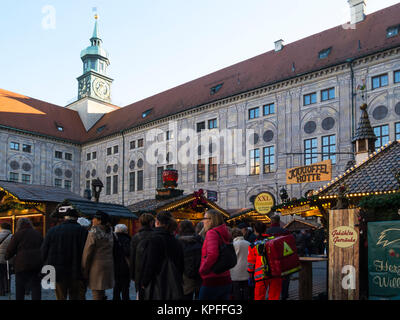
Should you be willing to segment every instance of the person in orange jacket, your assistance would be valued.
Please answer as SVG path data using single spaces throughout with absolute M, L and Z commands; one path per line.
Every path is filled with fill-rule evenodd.
M 282 230 L 278 232 L 268 232 L 271 231 L 277 231 L 279 230 L 275 230 L 277 226 L 275 221 L 272 221 L 271 228 L 266 231 L 266 225 L 258 221 L 255 226 L 255 232 L 257 236 L 257 240 L 249 246 L 248 261 L 248 271 L 250 274 L 249 282 L 254 281 L 255 284 L 254 289 L 254 300 L 265 300 L 267 290 L 269 287 L 268 294 L 268 300 L 279 300 L 282 287 L 282 278 L 272 278 L 267 276 L 268 265 L 264 256 L 258 253 L 258 249 L 264 247 L 265 242 L 272 236 L 276 236 L 280 235 Z

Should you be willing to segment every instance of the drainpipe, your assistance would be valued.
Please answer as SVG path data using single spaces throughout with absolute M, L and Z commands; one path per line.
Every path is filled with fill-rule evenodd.
M 122 137 L 122 143 L 123 141 L 122 148 L 122 183 L 122 204 L 124 207 L 124 196 L 125 178 L 125 138 L 124 133 L 125 132 L 121 131 Z
M 351 76 L 351 138 L 355 137 L 354 136 L 355 124 L 354 125 L 355 113 L 355 104 L 354 100 L 355 96 L 354 89 L 354 72 L 353 65 L 354 59 L 352 58 L 348 58 L 350 59 L 345 60 L 349 63 Z M 352 151 L 354 154 L 355 150 L 355 147 L 353 143 L 352 144 Z

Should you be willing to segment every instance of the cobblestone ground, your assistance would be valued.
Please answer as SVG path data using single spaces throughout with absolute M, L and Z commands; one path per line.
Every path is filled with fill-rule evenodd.
M 326 284 L 327 266 L 327 262 L 314 262 L 313 265 L 313 298 L 316 299 L 320 293 L 326 293 Z M 298 274 L 296 274 L 291 277 L 294 278 L 290 281 L 289 290 L 289 296 L 288 300 L 298 300 Z M 42 290 L 42 300 L 56 300 L 55 294 L 54 290 Z M 136 294 L 135 287 L 133 282 L 131 282 L 130 289 L 130 300 L 136 300 Z M 15 299 L 15 280 L 13 275 L 12 277 L 11 300 Z M 108 300 L 112 300 L 113 294 L 111 289 L 106 291 L 106 293 Z M 87 300 L 92 300 L 91 290 L 87 290 L 86 297 Z M 10 296 L 0 296 L 0 300 L 8 300 Z M 31 299 L 30 296 L 26 296 L 27 301 Z

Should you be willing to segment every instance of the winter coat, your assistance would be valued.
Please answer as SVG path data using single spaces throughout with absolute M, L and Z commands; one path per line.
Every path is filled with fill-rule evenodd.
M 12 237 L 12 234 L 10 230 L 7 230 L 5 229 L 0 232 L 0 264 L 6 264 L 5 256 L 8 245 Z
M 200 266 L 201 258 L 202 240 L 201 236 L 197 235 L 186 235 L 184 236 L 180 236 L 178 239 L 182 245 L 183 248 L 184 258 L 183 288 L 184 294 L 185 296 L 195 291 L 195 289 L 200 288 L 201 284 L 201 278 L 199 272 L 197 278 L 190 278 L 184 271 L 190 269 L 192 270 L 197 269 L 197 273 Z M 195 257 L 197 250 L 196 248 L 199 248 L 198 253 L 198 257 Z M 199 262 L 198 267 L 193 264 Z M 186 265 L 190 263 L 190 266 Z
M 42 258 L 45 264 L 54 266 L 56 270 L 56 283 L 66 279 L 77 280 L 82 279 L 81 267 L 81 263 L 83 251 L 86 242 L 88 231 L 74 220 L 67 220 L 61 224 L 50 229 L 45 238 L 41 248 L 42 254 Z
M 26 226 L 15 233 L 11 239 L 7 248 L 6 251 L 5 259 L 8 260 L 15 256 L 14 264 L 14 268 L 16 273 L 27 271 L 40 272 L 43 265 L 41 257 L 41 250 L 40 250 L 43 239 L 42 235 L 38 231 L 34 229 L 30 226 Z
M 227 285 L 231 283 L 230 271 L 228 270 L 220 274 L 216 274 L 211 271 L 212 267 L 216 262 L 218 258 L 219 254 L 219 247 L 222 243 L 222 238 L 225 243 L 231 242 L 231 236 L 226 225 L 222 224 L 223 225 L 218 226 L 207 231 L 205 239 L 203 244 L 202 251 L 202 257 L 201 264 L 199 272 L 202 279 L 202 285 L 208 287 L 218 286 L 222 286 Z M 220 236 L 217 234 L 217 230 L 219 232 Z
M 119 247 L 120 253 L 118 257 L 114 257 L 114 263 L 115 279 L 121 279 L 121 280 L 125 279 L 130 280 L 129 266 L 128 262 L 130 257 L 130 250 L 131 238 L 128 234 L 124 233 L 115 233 L 116 240 Z
M 141 279 L 141 267 L 142 269 L 144 251 L 143 250 L 142 245 L 140 245 L 141 241 L 147 239 L 152 235 L 153 229 L 145 227 L 137 232 L 132 238 L 131 242 L 130 261 L 130 270 L 131 278 L 135 283 L 135 287 L 140 287 Z
M 144 247 L 145 249 L 143 259 L 141 286 L 147 287 L 156 277 L 160 272 L 164 261 L 169 257 L 175 266 L 178 274 L 176 276 L 181 279 L 184 271 L 184 258 L 182 245 L 180 243 L 175 237 L 162 227 L 154 228 L 152 235 L 144 241 Z M 180 280 L 180 285 L 182 285 L 182 280 Z
M 114 287 L 114 258 L 113 253 L 114 237 L 112 231 L 106 232 L 104 226 L 101 225 L 97 226 L 93 226 L 89 231 L 83 252 L 82 263 L 83 273 L 85 278 L 88 279 L 88 287 L 92 290 L 106 290 Z
M 237 262 L 236 266 L 231 269 L 230 270 L 231 277 L 232 281 L 243 281 L 248 280 L 249 276 L 249 274 L 247 271 L 247 263 L 248 251 L 250 243 L 250 242 L 244 240 L 244 237 L 236 237 L 233 241 L 233 243 L 237 257 Z

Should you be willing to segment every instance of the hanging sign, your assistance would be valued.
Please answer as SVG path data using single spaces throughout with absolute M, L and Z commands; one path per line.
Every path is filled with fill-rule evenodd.
M 324 161 L 305 166 L 292 168 L 286 170 L 286 184 L 291 184 L 304 183 L 324 181 L 330 181 L 332 178 L 332 167 L 331 160 L 324 160 Z
M 275 199 L 273 195 L 271 193 L 267 192 L 261 192 L 255 197 L 254 202 L 254 207 L 256 211 L 260 214 L 268 214 L 271 210 L 271 209 L 275 204 Z
M 336 246 L 340 248 L 346 248 L 351 247 L 356 243 L 358 238 L 358 234 L 356 230 L 353 228 L 349 226 L 341 226 L 334 228 L 330 233 L 330 235 L 331 243 Z

